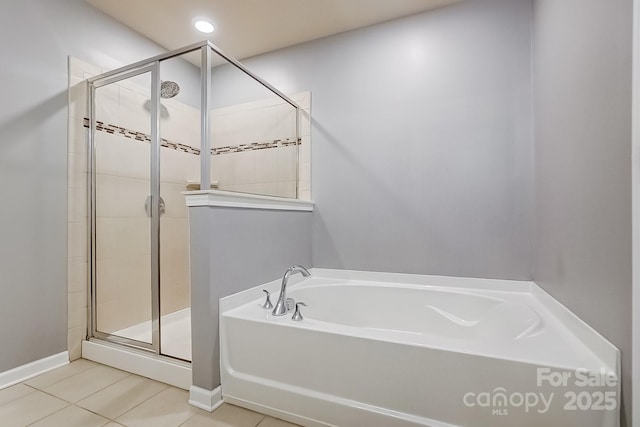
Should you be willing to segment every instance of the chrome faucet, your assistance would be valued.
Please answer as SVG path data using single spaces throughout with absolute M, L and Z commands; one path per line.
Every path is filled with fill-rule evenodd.
M 295 265 L 288 268 L 283 277 L 281 287 L 280 294 L 277 302 L 272 312 L 272 315 L 277 316 L 281 316 L 287 314 L 292 308 L 287 304 L 286 291 L 287 283 L 290 275 L 300 272 L 304 277 L 308 277 L 311 275 L 307 269 L 299 265 Z

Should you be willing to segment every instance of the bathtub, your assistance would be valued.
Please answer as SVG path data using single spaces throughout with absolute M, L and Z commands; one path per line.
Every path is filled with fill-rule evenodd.
M 265 288 L 277 297 L 280 284 L 278 280 L 220 300 L 221 383 L 223 400 L 306 426 L 428 426 L 435 427 L 454 426 L 503 427 L 510 426 L 614 427 L 619 425 L 619 351 L 532 282 L 494 280 L 314 269 L 310 278 L 292 277 L 287 295 L 308 305 L 301 310 L 305 320 L 293 322 L 290 315 L 275 317 L 261 307 Z

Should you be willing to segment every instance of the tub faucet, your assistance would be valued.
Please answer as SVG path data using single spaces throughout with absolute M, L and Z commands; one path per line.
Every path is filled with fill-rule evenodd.
M 278 300 L 272 312 L 272 315 L 277 316 L 281 316 L 286 314 L 291 309 L 287 304 L 286 291 L 287 283 L 290 275 L 300 272 L 304 277 L 308 277 L 311 275 L 307 269 L 299 265 L 295 265 L 288 268 L 283 276 L 280 293 Z

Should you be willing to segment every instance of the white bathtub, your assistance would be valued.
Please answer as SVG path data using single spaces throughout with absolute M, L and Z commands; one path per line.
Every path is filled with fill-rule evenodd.
M 619 351 L 532 283 L 477 279 L 357 272 L 314 269 L 311 279 L 292 278 L 287 296 L 306 303 L 303 322 L 293 322 L 290 315 L 276 318 L 261 308 L 263 287 L 278 295 L 279 280 L 221 300 L 220 320 L 222 397 L 227 401 L 308 426 L 494 426 L 618 427 Z

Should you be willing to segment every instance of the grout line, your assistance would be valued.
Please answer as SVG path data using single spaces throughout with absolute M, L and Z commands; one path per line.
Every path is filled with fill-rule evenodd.
M 76 404 L 72 404 L 72 406 L 99 416 L 108 420 L 106 424 L 113 421 L 111 418 L 104 415 L 98 413 L 90 409 L 86 408 L 83 407 Z
M 143 401 L 119 415 L 115 418 L 112 420 L 114 421 L 118 418 L 122 417 L 123 416 L 134 409 L 146 402 L 155 397 L 159 394 L 171 387 L 170 385 L 153 380 L 149 379 L 150 381 L 154 381 L 161 384 L 165 385 L 166 386 Z M 145 378 L 147 377 L 142 377 Z
M 186 420 L 180 424 L 179 425 L 178 427 L 182 427 L 183 426 L 190 420 L 198 414 L 196 413 L 195 413 L 192 415 Z
M 79 402 L 88 398 L 106 389 L 107 388 L 119 383 L 120 382 L 125 380 L 132 376 L 134 374 L 128 373 L 128 375 L 117 381 L 107 386 L 102 389 L 96 391 L 80 399 L 76 402 L 74 402 L 74 406 L 75 405 Z M 116 368 L 111 368 L 114 369 L 118 369 Z M 123 371 L 121 372 L 125 372 L 127 371 Z M 87 408 L 82 408 L 85 409 Z
M 49 414 L 38 419 L 27 425 L 28 426 L 30 426 L 51 416 L 69 407 L 70 406 L 74 406 L 71 404 L 69 404 Z M 61 399 L 57 398 L 62 401 L 67 402 L 62 399 Z
M 2 390 L 6 390 L 12 387 L 14 387 L 21 384 L 27 386 L 27 387 L 32 389 L 33 390 L 29 392 L 16 398 L 14 398 L 4 403 L 0 404 L 0 408 L 1 408 L 9 404 L 12 404 L 21 399 L 32 394 L 37 391 L 41 391 L 24 383 L 18 383 L 4 389 Z
M 74 405 L 78 402 L 98 392 L 103 390 L 121 380 L 116 381 L 116 382 L 109 384 L 93 393 L 82 398 L 75 402 L 72 402 L 44 390 L 38 390 L 44 393 L 68 403 Z M 87 372 L 92 369 L 102 366 L 112 369 L 118 370 L 126 373 L 127 374 L 123 379 L 127 378 L 132 375 L 125 371 L 124 371 L 104 365 L 98 365 L 100 366 L 93 367 L 87 370 L 80 372 L 82 373 Z M 60 382 L 80 374 L 76 374 L 66 378 L 65 379 L 50 385 L 47 388 L 59 383 Z
M 13 403 L 36 392 L 39 392 L 66 403 L 65 406 L 30 423 L 29 426 L 45 419 L 59 412 L 72 406 L 99 416 L 107 420 L 105 425 L 111 422 L 122 425 L 117 419 L 121 417 L 165 391 L 171 388 L 179 389 L 170 385 L 144 377 L 126 372 L 116 368 L 94 362 L 91 362 L 95 365 L 69 376 L 63 378 L 46 386 L 47 388 L 73 377 L 99 367 L 105 367 L 127 373 L 127 376 L 100 389 L 80 399 L 76 402 L 71 402 L 58 396 L 52 394 L 48 392 L 25 383 L 17 383 L 28 387 L 31 391 L 17 398 L 4 403 L 0 407 Z M 148 397 L 143 401 L 119 415 L 115 418 L 111 418 L 84 407 L 78 405 L 77 403 L 106 389 L 132 376 L 139 377 L 144 379 L 165 386 Z M 187 422 L 193 415 L 187 419 L 181 425 Z M 265 419 L 263 418 L 260 422 Z
M 97 365 L 95 366 L 91 366 L 81 371 L 77 372 L 73 374 L 60 379 L 59 380 L 45 386 L 43 386 L 47 388 L 59 383 L 60 382 L 66 380 L 70 378 L 98 367 Z M 29 386 L 39 391 L 44 391 L 44 390 L 35 386 L 30 385 L 25 382 L 24 384 Z M 37 376 L 26 381 L 28 381 L 39 377 L 42 375 L 46 375 L 48 372 Z M 69 364 L 57 369 L 61 369 L 65 367 L 66 366 L 70 366 L 71 364 L 70 362 Z M 50 372 L 54 372 L 55 370 L 51 371 L 48 371 Z
M 112 420 L 113 421 L 118 423 L 121 424 L 117 419 L 122 417 L 135 409 L 158 395 L 166 390 L 170 388 L 177 388 L 161 382 L 150 379 L 149 380 L 157 382 L 166 386 L 160 390 L 156 393 L 148 397 L 148 398 L 129 409 Z M 142 377 L 145 378 L 147 377 Z

